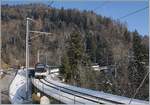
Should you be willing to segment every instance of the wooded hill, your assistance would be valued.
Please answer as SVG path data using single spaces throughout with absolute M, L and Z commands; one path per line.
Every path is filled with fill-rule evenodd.
M 50 8 L 45 5 L 37 4 L 32 4 L 28 5 L 15 5 L 17 6 L 2 5 L 2 9 L 1 13 L 2 17 L 2 23 L 1 27 L 2 31 L 2 59 L 4 63 L 10 66 L 15 65 L 25 65 L 25 46 L 26 24 L 26 17 L 32 18 L 37 22 L 30 24 L 30 30 L 35 30 L 49 32 L 54 34 L 50 36 L 42 35 L 38 38 L 31 41 L 30 46 L 30 65 L 33 66 L 37 61 L 37 53 L 40 49 L 41 59 L 44 63 L 45 57 L 47 54 L 47 61 L 49 65 L 62 65 L 61 74 L 66 81 L 71 84 L 112 93 L 130 97 L 134 94 L 136 89 L 146 74 L 148 70 L 149 58 L 149 51 L 148 36 L 142 36 L 135 30 L 134 32 L 130 32 L 127 27 L 126 24 L 122 23 L 118 20 L 113 20 L 110 18 L 98 15 L 92 11 L 80 11 L 76 9 L 69 9 L 65 10 L 64 8 L 58 9 L 54 8 Z M 136 96 L 136 98 L 148 100 L 148 82 L 149 84 L 148 78 Z M 101 66 L 110 66 L 114 68 L 114 69 L 107 72 L 103 71 L 99 72 L 95 72 L 91 67 L 95 62 Z M 36 34 L 30 34 L 30 36 L 34 36 Z

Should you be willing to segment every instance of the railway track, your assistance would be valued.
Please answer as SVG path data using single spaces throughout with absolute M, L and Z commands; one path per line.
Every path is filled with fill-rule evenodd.
M 112 105 L 123 104 L 129 104 L 130 98 L 122 96 L 119 96 L 107 93 L 96 91 L 88 89 L 78 87 L 65 84 L 62 83 L 56 80 L 54 80 L 51 78 L 46 78 L 44 79 L 34 79 L 32 80 L 36 80 L 35 87 L 39 88 L 40 91 L 45 93 L 46 94 L 55 98 L 62 102 L 66 103 L 67 104 L 74 103 L 83 104 L 108 104 Z M 148 105 L 148 101 L 139 100 L 137 99 L 133 99 L 132 102 L 132 104 L 141 105 Z M 54 73 L 49 73 L 52 74 Z M 57 98 L 60 97 L 62 98 Z M 45 92 L 44 90 L 45 88 Z M 67 103 L 66 101 L 67 99 Z M 56 94 L 58 95 L 55 95 Z
M 74 96 L 77 97 L 84 99 L 88 101 L 94 102 L 96 104 L 103 104 L 107 103 L 112 104 L 123 104 L 123 103 L 110 100 L 98 97 L 91 95 L 90 94 L 77 91 L 63 87 L 50 82 L 51 81 L 47 81 L 46 79 L 43 79 L 39 80 L 39 81 L 47 86 L 51 87 L 55 89 L 66 93 Z

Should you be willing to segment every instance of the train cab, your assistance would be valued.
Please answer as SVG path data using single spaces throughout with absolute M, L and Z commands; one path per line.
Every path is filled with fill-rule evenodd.
M 48 71 L 45 64 L 39 63 L 38 62 L 35 66 L 35 78 L 40 79 L 45 78 L 47 76 L 48 72 Z

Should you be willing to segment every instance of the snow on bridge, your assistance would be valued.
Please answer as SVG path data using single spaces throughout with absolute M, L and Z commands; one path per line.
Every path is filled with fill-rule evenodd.
M 48 75 L 45 79 L 33 79 L 32 82 L 35 87 L 46 94 L 53 97 L 58 100 L 64 103 L 69 104 L 102 104 L 110 104 L 114 105 L 119 104 L 129 104 L 130 100 L 131 99 L 126 97 L 114 95 L 98 91 L 96 91 L 88 89 L 78 87 L 65 84 L 60 82 L 61 81 L 56 81 L 51 78 L 53 74 L 50 74 L 52 75 Z M 149 103 L 148 101 L 144 101 L 135 99 L 134 98 L 130 104 L 133 105 L 148 105 Z
M 78 87 L 65 84 L 60 81 L 57 81 L 52 79 L 52 78 L 57 75 L 55 74 L 56 73 L 48 75 L 45 79 L 32 79 L 32 83 L 37 89 L 46 94 L 62 102 L 62 103 L 71 104 L 109 104 L 113 105 L 120 104 L 127 104 L 130 102 L 130 98 L 110 94 L 99 91 L 96 91 L 88 89 Z M 9 95 L 11 103 L 16 104 L 27 103 L 25 89 L 26 82 L 25 71 L 27 70 L 19 69 L 15 77 L 10 86 L 9 93 Z M 135 99 L 134 98 L 130 104 L 133 105 L 149 105 L 149 102 Z M 29 91 L 29 95 L 31 92 L 32 91 Z M 30 84 L 31 86 L 31 82 L 29 82 Z M 31 90 L 30 88 L 29 90 Z

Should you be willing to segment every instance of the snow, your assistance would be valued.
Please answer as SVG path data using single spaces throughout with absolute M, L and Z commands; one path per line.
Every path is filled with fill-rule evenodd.
M 59 68 L 54 68 L 56 69 L 51 69 L 50 72 L 51 73 L 59 72 Z
M 3 75 L 3 73 L 4 72 L 0 71 L 0 75 Z
M 96 104 L 92 102 L 84 99 L 83 98 L 75 97 L 75 96 L 59 90 L 55 89 L 55 88 L 59 88 L 57 87 L 53 88 L 46 85 L 42 83 L 43 82 L 45 81 L 40 82 L 42 81 L 37 80 L 39 79 L 35 79 L 32 81 L 35 86 L 41 91 L 50 96 L 56 99 L 61 101 L 62 102 L 66 104 L 75 104 L 73 103 L 82 104 L 86 104 L 84 103 L 93 104 L 91 105 Z
M 39 80 L 37 79 L 33 79 L 32 82 L 34 85 L 35 86 L 41 91 L 67 104 L 73 104 L 76 100 L 76 103 L 80 104 L 83 103 L 89 104 L 93 104 L 96 103 L 85 99 L 84 98 L 92 99 L 93 100 L 99 100 L 99 102 L 106 103 L 106 104 L 110 104 L 112 103 L 104 100 L 100 100 L 102 99 L 100 98 L 113 101 L 126 104 L 129 104 L 130 100 L 130 98 L 116 95 L 111 94 L 102 92 L 103 91 L 97 91 L 89 89 L 73 86 L 66 84 L 65 84 L 58 80 L 53 78 L 57 78 L 58 75 L 54 73 L 47 75 L 46 80 L 46 81 L 43 79 Z M 130 105 L 149 105 L 149 103 L 148 101 L 144 101 L 136 99 L 133 99 Z M 53 84 L 48 83 L 47 81 L 51 82 Z M 90 96 L 98 97 L 96 98 L 94 98 Z M 59 89 L 59 90 L 56 89 L 60 88 Z M 73 94 L 68 94 L 71 93 Z M 79 94 L 82 93 L 84 94 Z M 79 96 L 74 96 L 77 95 Z M 80 97 L 85 97 L 83 98 Z M 96 99 L 99 98 L 101 99 Z M 81 93 L 78 93 L 79 92 Z
M 130 98 L 116 95 L 111 94 L 102 92 L 103 91 L 96 91 L 89 89 L 82 88 L 74 86 L 69 85 L 62 83 L 59 82 L 52 79 L 53 76 L 54 78 L 54 75 L 52 74 L 48 76 L 47 76 L 46 80 L 47 80 L 52 83 L 62 87 L 64 87 L 68 89 L 76 91 L 87 94 L 101 98 L 102 98 L 118 102 L 122 103 L 129 104 L 130 100 Z M 136 105 L 134 104 L 139 105 L 149 105 L 149 103 L 150 102 L 141 100 L 135 99 L 134 98 L 130 104 L 131 105 Z
M 92 66 L 92 67 L 95 71 L 99 71 L 100 69 L 99 65 L 94 65 L 96 66 Z
M 52 97 L 53 97 L 58 100 L 59 100 L 64 103 L 69 104 L 75 104 L 73 103 L 78 104 L 90 104 L 94 105 L 92 104 L 98 104 L 92 101 L 87 100 L 86 98 L 93 100 L 93 99 L 89 96 L 86 96 L 79 93 L 73 92 L 72 91 L 57 87 L 57 86 L 50 84 L 44 80 L 43 79 L 39 80 L 37 79 L 33 79 L 32 82 L 38 89 L 46 94 L 47 94 Z M 102 99 L 100 102 L 107 103 L 111 105 L 113 103 L 108 102 L 104 102 Z M 49 79 L 51 78 L 52 80 L 51 76 L 55 74 L 51 74 L 49 77 Z M 95 98 L 94 100 L 97 101 Z M 50 87 L 51 85 L 53 87 Z M 47 83 L 48 85 L 46 85 Z M 50 86 L 48 86 L 49 84 Z
M 26 94 L 26 76 L 25 78 L 26 74 L 26 69 L 22 69 L 18 70 L 18 71 L 14 79 L 10 85 L 9 90 L 9 94 L 10 100 L 12 104 L 19 104 L 28 103 L 31 101 L 30 97 L 31 99 L 31 89 L 32 91 L 31 86 L 31 82 L 29 79 L 29 86 L 28 97 L 29 99 L 27 99 Z
M 0 77 L 1 79 L 3 74 L 4 74 L 2 69 L 0 69 Z

